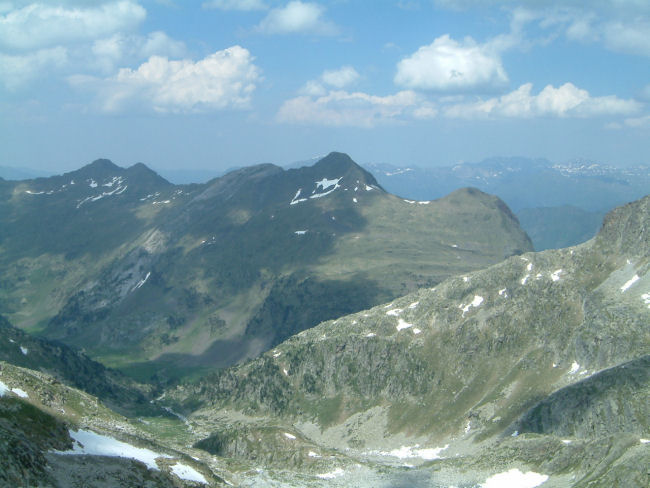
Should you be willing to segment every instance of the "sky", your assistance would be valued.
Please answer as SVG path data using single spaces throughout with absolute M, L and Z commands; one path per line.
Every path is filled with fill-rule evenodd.
M 54 172 L 75 169 L 102 156 L 124 167 L 140 162 L 161 170 L 199 169 L 216 171 L 265 162 L 288 164 L 336 151 L 347 152 L 356 162 L 430 167 L 497 156 L 544 157 L 556 162 L 586 159 L 616 166 L 650 164 L 650 1 L 644 0 L 500 0 L 341 0 L 325 1 L 225 0 L 0 1 L 0 165 Z

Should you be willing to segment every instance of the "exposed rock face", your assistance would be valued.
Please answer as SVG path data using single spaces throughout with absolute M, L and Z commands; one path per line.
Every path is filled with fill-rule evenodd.
M 325 323 L 299 334 L 254 361 L 210 375 L 198 383 L 182 385 L 171 394 L 206 429 L 214 425 L 214 436 L 205 440 L 205 447 L 249 459 L 258 458 L 266 451 L 263 444 L 245 444 L 234 432 L 246 432 L 269 421 L 297 428 L 304 442 L 340 448 L 378 449 L 403 435 L 440 445 L 472 442 L 492 446 L 470 462 L 484 468 L 515 459 L 550 470 L 572 469 L 581 480 L 601 487 L 613 479 L 640 480 L 644 474 L 628 460 L 642 458 L 643 440 L 650 437 L 648 386 L 650 341 L 649 240 L 650 196 L 611 212 L 598 236 L 584 245 L 569 249 L 517 256 L 484 270 L 448 279 L 434 288 L 421 290 L 378 307 Z M 210 423 L 213 417 L 223 418 L 225 409 L 239 411 L 250 420 L 231 423 L 231 431 Z M 579 450 L 552 455 L 541 446 L 552 439 Z M 606 464 L 589 456 L 571 458 L 577 452 L 614 449 Z M 570 437 L 565 444 L 554 436 Z M 631 470 L 622 479 L 623 465 Z

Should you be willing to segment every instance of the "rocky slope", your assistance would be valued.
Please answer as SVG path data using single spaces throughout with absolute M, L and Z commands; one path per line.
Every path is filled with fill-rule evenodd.
M 478 269 L 531 249 L 530 241 L 501 200 L 475 190 L 461 190 L 439 200 L 428 202 L 406 201 L 385 192 L 371 175 L 345 155 L 334 152 L 310 167 L 287 170 L 268 164 L 237 170 L 203 185 L 173 186 L 140 164 L 124 170 L 104 160 L 59 177 L 0 184 L 0 223 L 8 231 L 0 236 L 0 270 L 6 278 L 0 288 L 0 305 L 14 325 L 83 349 L 92 357 L 142 379 L 162 381 L 232 364 L 254 356 L 298 332 L 326 320 L 376 305 L 424 286 L 432 286 L 452 274 Z
M 196 383 L 187 383 L 168 393 L 165 399 L 184 411 L 193 424 L 198 447 L 250 463 L 263 463 L 269 470 L 264 476 L 296 483 L 298 473 L 312 472 L 315 485 L 325 478 L 342 486 L 367 483 L 379 474 L 381 480 L 399 479 L 406 459 L 413 486 L 472 486 L 500 473 L 533 472 L 549 478 L 543 486 L 642 486 L 647 481 L 650 429 L 648 366 L 650 343 L 650 196 L 609 213 L 598 236 L 583 245 L 562 250 L 522 254 L 486 269 L 450 278 L 432 288 L 425 288 L 387 304 L 321 324 L 295 336 L 251 362 L 213 374 Z M 279 465 L 295 467 L 293 473 L 277 473 Z

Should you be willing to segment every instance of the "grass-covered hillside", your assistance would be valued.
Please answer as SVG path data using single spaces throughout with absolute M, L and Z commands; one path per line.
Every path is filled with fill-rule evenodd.
M 262 352 L 285 339 L 320 322 L 376 305 L 424 286 L 432 286 L 451 275 L 475 270 L 532 249 L 529 240 L 510 211 L 498 198 L 468 188 L 438 200 L 427 202 L 407 201 L 385 192 L 373 177 L 344 154 L 332 153 L 312 166 L 287 170 L 269 164 L 240 169 L 202 185 L 173 186 L 140 163 L 124 170 L 103 159 L 63 176 L 15 182 L 0 182 L 0 223 L 6 231 L 0 235 L 0 304 L 5 315 L 16 326 L 82 349 L 91 357 L 142 379 L 163 381 L 229 365 Z

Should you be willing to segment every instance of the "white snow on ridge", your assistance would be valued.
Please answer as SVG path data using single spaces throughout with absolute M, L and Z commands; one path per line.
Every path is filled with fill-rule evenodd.
M 4 396 L 10 390 L 9 388 L 4 382 L 0 381 L 0 397 Z
M 551 274 L 551 280 L 555 282 L 560 280 L 560 275 L 563 271 L 562 269 L 558 269 Z
M 480 295 L 475 295 L 473 301 L 466 305 L 461 304 L 458 308 L 462 310 L 463 312 L 463 316 L 468 312 L 471 307 L 478 307 L 482 304 L 484 300 L 483 297 L 479 296 Z
M 29 398 L 28 394 L 23 390 L 19 388 L 12 388 L 11 391 L 18 396 L 22 398 Z
M 294 234 L 299 235 L 305 235 L 307 232 L 307 230 L 298 230 L 294 232 Z
M 508 297 L 507 292 L 507 288 L 503 288 L 498 291 L 499 296 L 503 296 L 507 298 Z
M 302 189 L 298 189 L 293 199 L 291 200 L 290 205 L 294 205 L 301 202 L 307 201 L 307 199 L 305 198 L 299 199 L 298 197 L 300 196 Z
M 90 179 L 89 182 L 89 187 L 91 188 L 95 188 L 99 185 L 97 183 L 94 179 Z
M 394 309 L 393 309 L 386 312 L 386 315 L 393 316 L 399 316 L 399 315 L 402 311 L 402 309 L 398 308 Z
M 622 293 L 626 291 L 640 279 L 638 275 L 636 273 L 632 278 L 625 283 L 620 289 Z
M 140 280 L 136 286 L 132 289 L 134 290 L 138 289 L 144 285 L 150 276 L 151 274 L 151 272 L 147 272 L 147 273 L 144 279 Z
M 342 177 L 339 178 L 330 180 L 326 178 L 324 178 L 321 180 L 316 182 L 317 188 L 321 187 L 320 188 L 325 191 L 326 190 L 332 186 L 337 186 L 340 181 Z
M 287 439 L 294 440 L 296 439 L 296 436 L 292 435 L 293 434 L 287 433 L 285 431 L 284 435 Z
M 70 430 L 69 433 L 75 442 L 71 451 L 53 451 L 58 454 L 73 455 L 80 455 L 84 454 L 128 458 L 137 460 L 143 463 L 150 469 L 159 470 L 155 460 L 158 458 L 171 458 L 171 456 L 160 454 L 145 448 L 138 448 L 129 444 L 104 435 L 101 435 L 91 431 L 85 430 L 74 431 Z
M 333 479 L 340 476 L 344 474 L 345 472 L 342 468 L 337 468 L 333 471 L 328 473 L 318 474 L 317 477 L 323 479 Z
M 448 444 L 443 447 L 429 448 L 420 448 L 418 443 L 414 446 L 403 446 L 398 449 L 394 449 L 388 452 L 386 451 L 372 451 L 368 454 L 375 455 L 395 457 L 399 459 L 403 459 L 418 458 L 429 461 L 430 460 L 441 459 L 440 453 L 448 448 Z
M 574 361 L 569 372 L 570 374 L 574 374 L 578 372 L 580 368 L 580 365 L 575 361 Z
M 181 463 L 177 463 L 171 466 L 171 472 L 181 479 L 191 481 L 207 484 L 208 483 L 204 476 L 193 468 L 189 466 L 185 465 Z
M 524 285 L 525 285 L 527 281 L 530 276 L 530 274 L 526 274 L 524 277 L 523 279 L 522 277 L 521 284 Z
M 488 478 L 485 482 L 480 485 L 481 488 L 534 488 L 541 485 L 548 480 L 549 476 L 547 475 L 536 473 L 531 471 L 523 473 L 517 469 L 512 469 L 506 472 L 496 474 Z
M 646 294 L 641 295 L 641 297 L 644 302 L 644 304 L 648 305 L 649 310 L 650 308 L 650 293 L 646 293 Z
M 29 351 L 28 348 L 26 348 L 22 346 L 20 346 L 21 353 L 24 355 L 27 355 Z
M 396 328 L 398 331 L 412 327 L 413 327 L 413 324 L 409 323 L 408 323 L 401 318 L 399 318 L 397 327 Z

